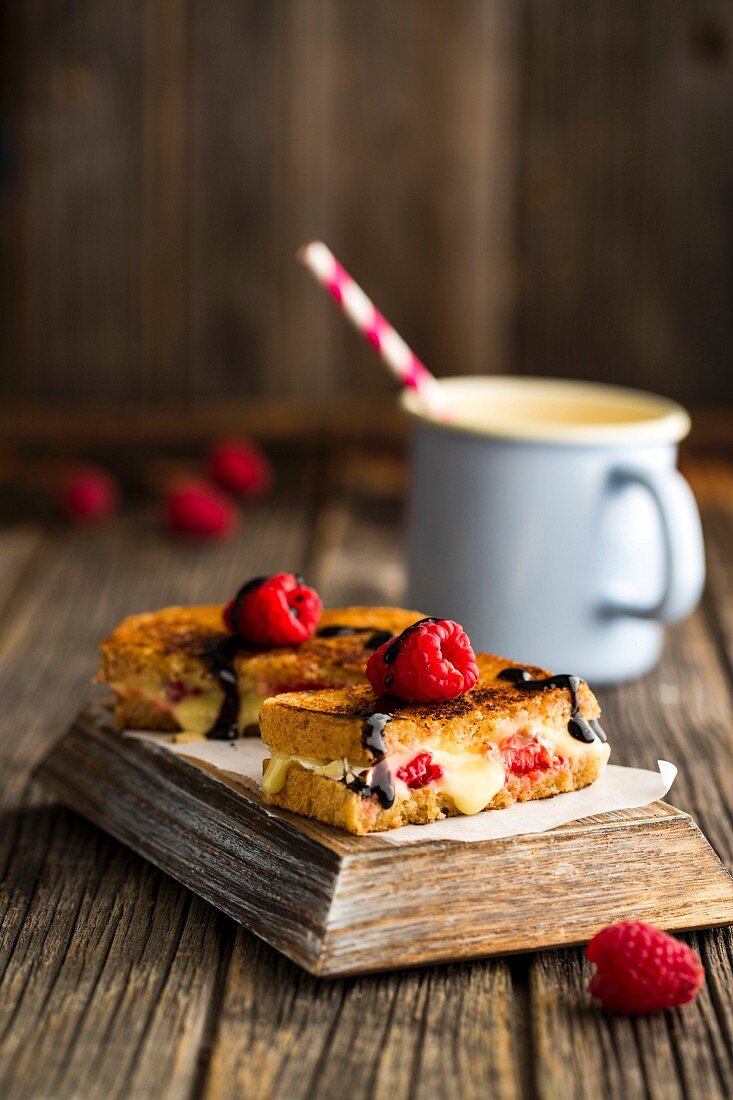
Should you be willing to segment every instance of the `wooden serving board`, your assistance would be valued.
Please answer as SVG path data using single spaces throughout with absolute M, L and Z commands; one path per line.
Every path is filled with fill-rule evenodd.
M 315 975 L 334 976 L 582 943 L 608 922 L 632 916 L 671 930 L 733 923 L 733 881 L 689 815 L 660 801 L 641 809 L 604 814 L 538 834 L 468 843 L 446 840 L 394 847 L 376 836 L 358 838 L 267 806 L 253 782 L 188 761 L 152 743 L 121 737 L 104 707 L 85 710 L 39 768 L 39 776 L 71 807 L 126 844 Z

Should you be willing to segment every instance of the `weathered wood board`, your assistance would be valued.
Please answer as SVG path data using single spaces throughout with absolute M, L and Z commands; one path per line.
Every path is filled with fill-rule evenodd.
M 581 943 L 606 923 L 632 915 L 668 929 L 709 927 L 733 921 L 733 881 L 689 815 L 660 801 L 642 809 L 600 815 L 539 834 L 482 842 L 433 841 L 395 848 L 376 836 L 357 838 L 265 805 L 254 783 L 169 753 L 153 744 L 120 737 L 103 706 L 85 710 L 43 763 L 38 774 L 67 803 L 312 973 L 325 976 L 365 972 Z

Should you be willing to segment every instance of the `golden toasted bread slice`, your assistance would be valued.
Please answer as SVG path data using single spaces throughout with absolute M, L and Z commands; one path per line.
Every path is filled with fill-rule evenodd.
M 451 701 L 434 703 L 405 703 L 385 697 L 376 701 L 367 685 L 309 693 L 288 693 L 264 701 L 260 718 L 262 737 L 271 752 L 263 779 L 264 796 L 273 804 L 356 833 L 385 830 L 409 823 L 426 823 L 444 816 L 476 813 L 587 786 L 601 774 L 611 751 L 598 721 L 600 708 L 588 685 L 572 677 L 552 677 L 543 669 L 517 664 L 490 654 L 477 654 L 480 677 L 476 688 Z
M 236 723 L 241 731 L 254 732 L 263 698 L 285 691 L 300 691 L 363 683 L 367 659 L 376 647 L 421 617 L 419 613 L 397 608 L 347 608 L 324 610 L 315 636 L 300 645 L 267 649 L 230 646 L 231 636 L 224 630 L 221 605 L 194 607 L 171 607 L 126 618 L 101 645 L 101 663 L 96 679 L 110 686 L 117 696 L 116 721 L 121 728 L 182 731 L 195 737 L 204 735 L 215 727 L 227 694 L 236 693 Z M 233 686 L 221 678 L 222 652 L 227 655 L 233 674 Z

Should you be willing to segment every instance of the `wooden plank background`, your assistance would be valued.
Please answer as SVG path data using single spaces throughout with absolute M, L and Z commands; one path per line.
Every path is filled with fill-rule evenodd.
M 253 396 L 321 400 L 340 393 L 389 392 L 390 383 L 292 258 L 297 245 L 311 236 L 325 237 L 436 373 L 511 371 L 575 375 L 645 385 L 695 403 L 733 398 L 732 342 L 733 5 L 715 0 L 631 0 L 369 0 L 128 0 L 114 5 L 88 0 L 7 0 L 3 6 L 4 114 L 0 224 L 4 248 L 0 396 L 13 400 L 157 407 Z

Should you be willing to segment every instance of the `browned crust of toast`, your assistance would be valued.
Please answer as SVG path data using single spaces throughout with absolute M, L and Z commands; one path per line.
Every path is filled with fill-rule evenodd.
M 126 698 L 125 684 L 143 676 L 164 685 L 166 681 L 178 679 L 201 690 L 219 690 L 202 657 L 203 652 L 227 636 L 222 625 L 223 605 L 193 607 L 171 607 L 128 617 L 100 644 L 101 660 L 96 680 L 111 686 L 120 696 L 115 717 L 119 727 L 155 730 L 176 730 L 180 728 L 171 714 L 131 691 Z M 261 695 L 307 685 L 348 685 L 364 682 L 364 668 L 372 650 L 365 649 L 365 641 L 373 631 L 386 630 L 396 635 L 421 617 L 419 612 L 396 608 L 351 607 L 324 610 L 318 628 L 340 625 L 361 630 L 358 634 L 324 638 L 315 636 L 300 645 L 274 648 L 248 648 L 236 655 L 234 663 L 240 691 Z
M 127 699 L 118 697 L 115 704 L 114 716 L 116 725 L 120 729 L 172 732 L 180 731 L 180 725 L 171 713 L 160 708 L 150 701 L 140 698 L 133 698 Z
M 431 786 L 412 791 L 409 797 L 395 802 L 391 808 L 383 809 L 375 796 L 364 798 L 347 788 L 345 784 L 315 774 L 297 764 L 289 766 L 285 785 L 279 793 L 272 795 L 265 794 L 265 800 L 270 804 L 359 835 L 388 830 L 410 824 L 427 824 L 445 816 L 461 816 L 450 795 Z M 517 802 L 535 800 L 586 787 L 599 777 L 605 765 L 605 758 L 592 754 L 568 763 L 563 769 L 534 774 L 531 785 L 524 777 L 509 776 L 504 787 L 495 797 L 486 809 L 503 809 Z
M 453 700 L 435 703 L 405 703 L 395 700 L 384 700 L 379 705 L 367 685 L 314 693 L 287 693 L 264 701 L 259 723 L 263 739 L 270 749 L 311 757 L 370 762 L 362 741 L 365 718 L 377 709 L 386 709 L 393 717 L 383 730 L 387 752 L 408 751 L 416 747 L 441 748 L 450 751 L 480 751 L 487 743 L 499 741 L 525 726 L 545 723 L 555 728 L 567 727 L 572 708 L 570 694 L 566 688 L 550 688 L 541 692 L 529 692 L 507 681 L 497 679 L 497 674 L 506 667 L 526 668 L 535 679 L 550 675 L 546 670 L 487 654 L 477 654 L 480 681 L 474 689 Z M 582 683 L 579 693 L 582 715 L 589 719 L 599 717 L 600 707 L 588 684 Z

